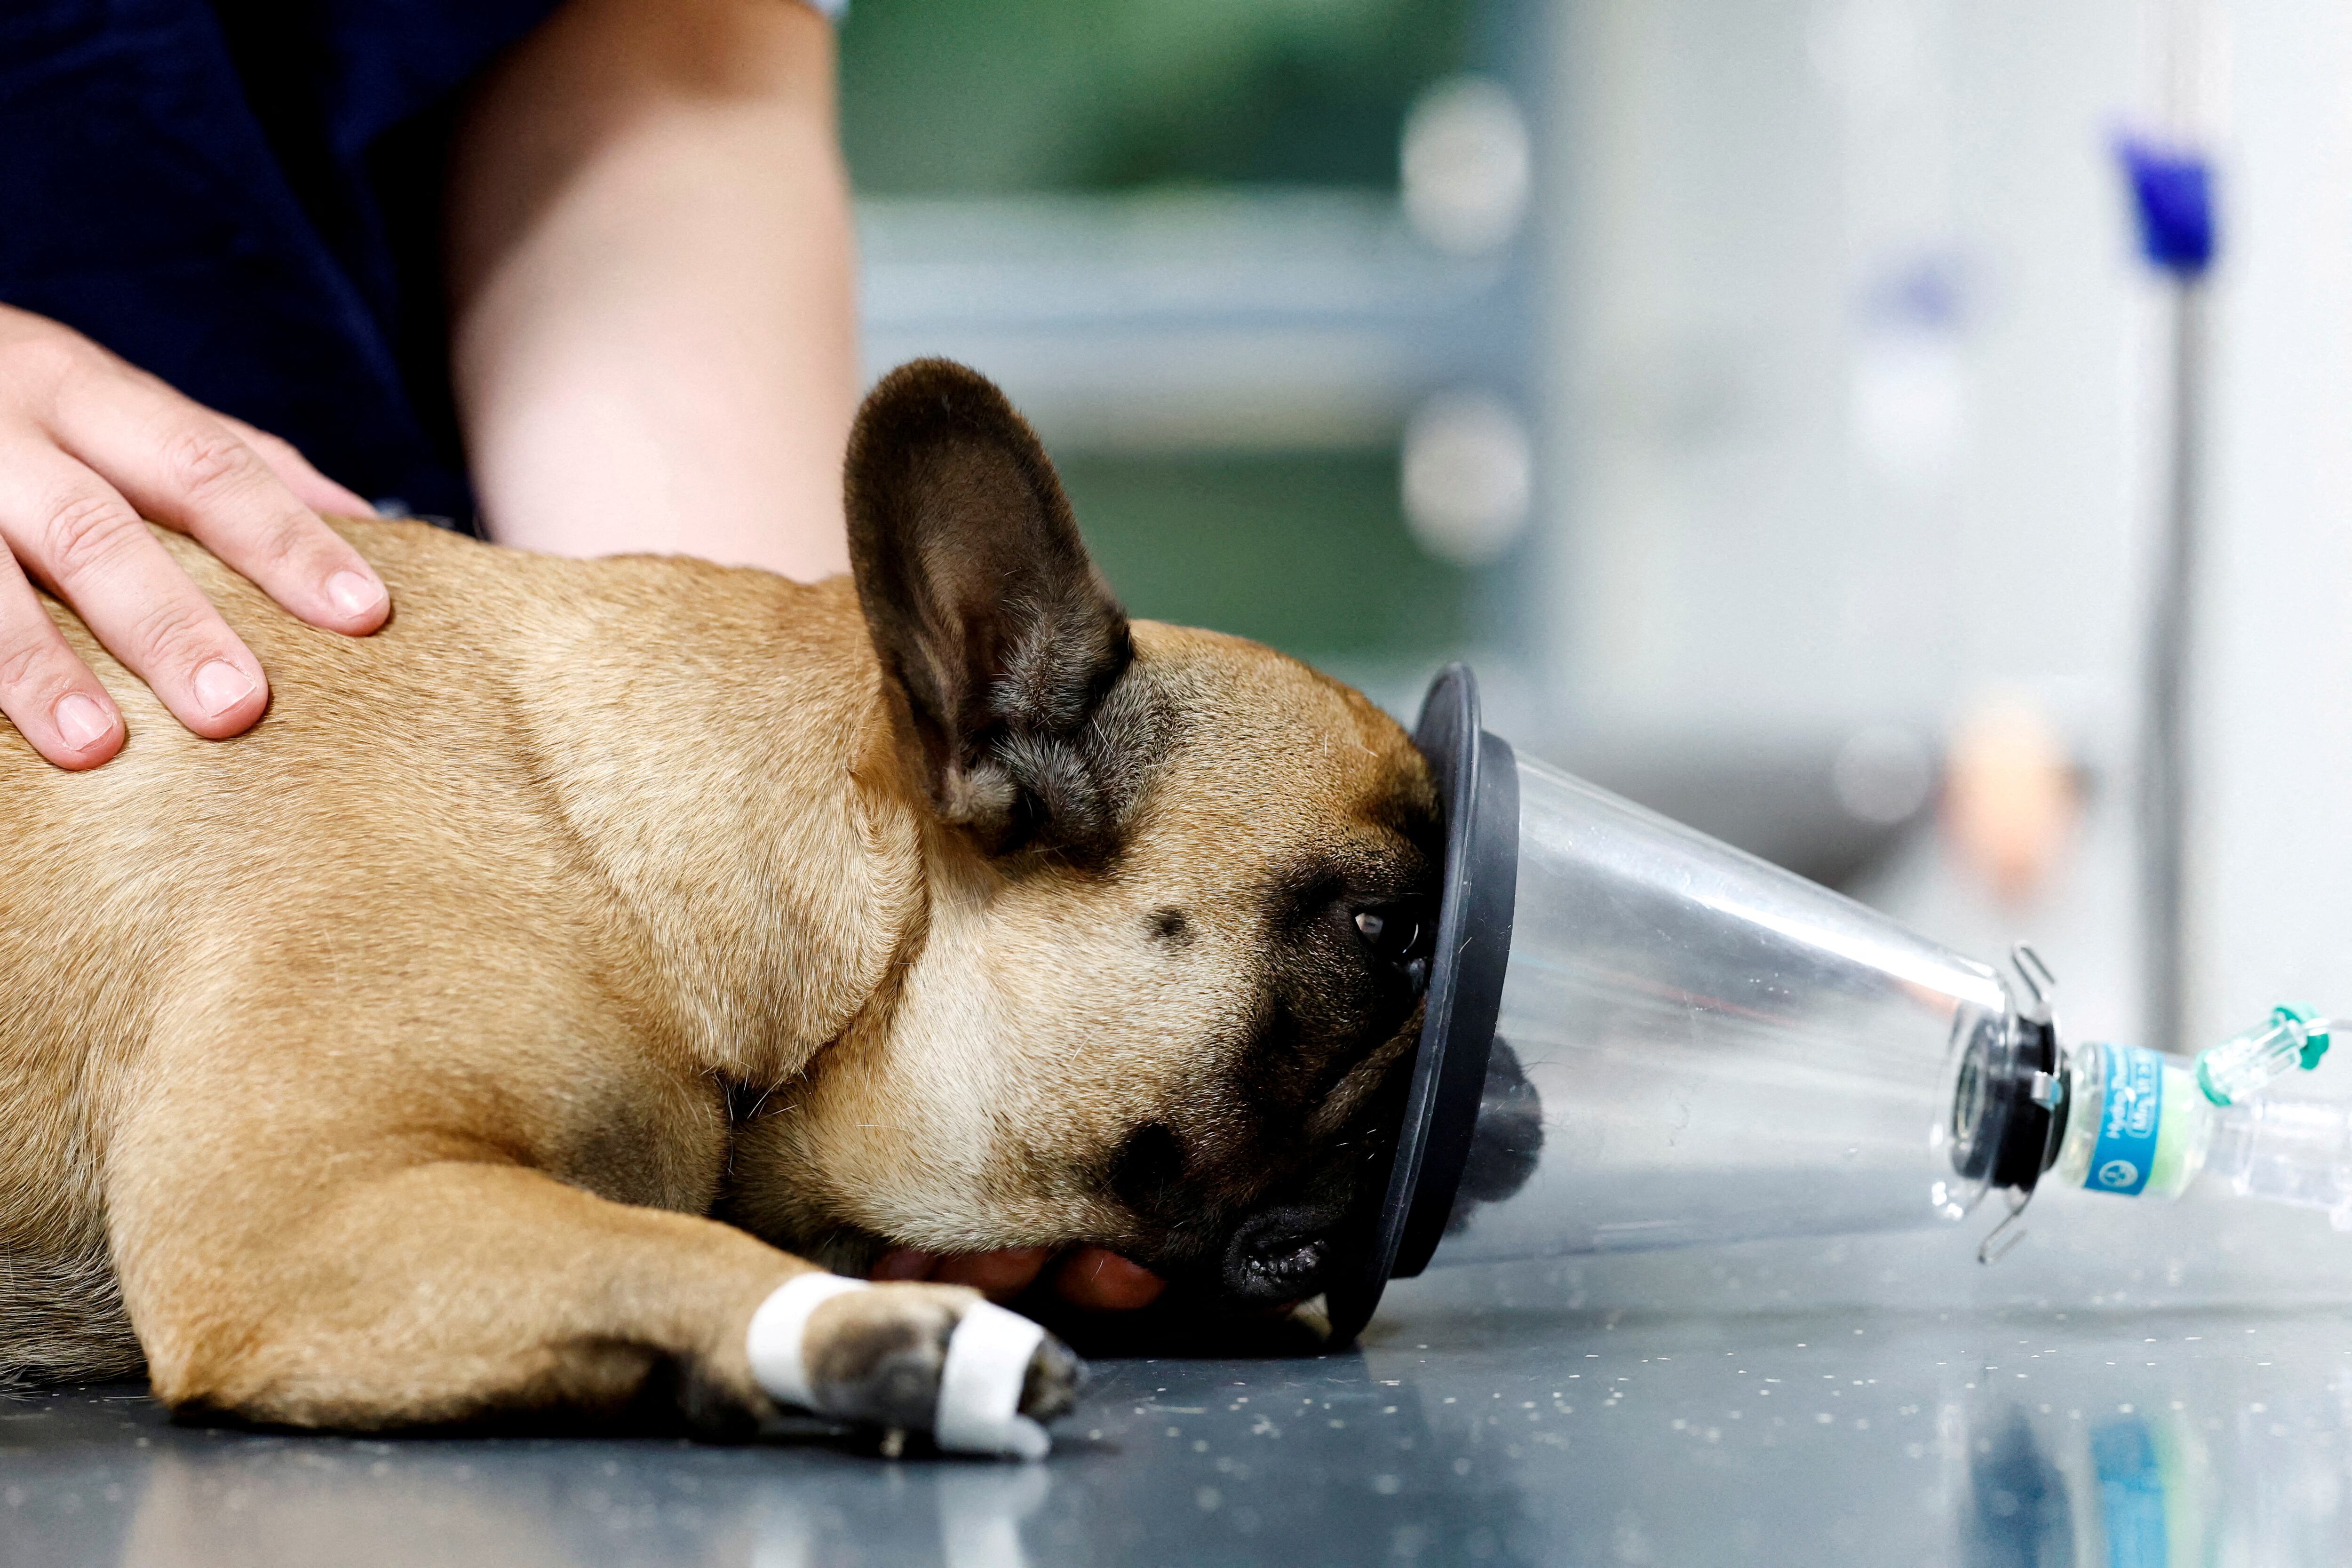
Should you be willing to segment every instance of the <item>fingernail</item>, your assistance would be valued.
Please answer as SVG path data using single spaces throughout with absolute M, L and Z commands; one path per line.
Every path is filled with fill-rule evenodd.
M 214 659 L 201 666 L 195 673 L 193 684 L 196 700 L 207 717 L 217 717 L 246 700 L 258 688 L 246 673 L 226 660 Z
M 356 618 L 376 608 L 385 599 L 385 591 L 380 584 L 354 571 L 343 570 L 336 573 L 327 581 L 326 589 L 329 598 L 338 611 L 347 617 Z
M 112 733 L 114 722 L 108 711 L 93 699 L 81 693 L 68 693 L 55 705 L 53 718 L 59 733 L 68 746 L 77 752 L 88 750 Z

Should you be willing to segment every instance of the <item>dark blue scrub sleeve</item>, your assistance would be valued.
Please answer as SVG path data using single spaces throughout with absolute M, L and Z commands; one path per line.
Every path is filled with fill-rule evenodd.
M 551 0 L 13 0 L 0 7 L 0 300 L 68 323 L 200 401 L 288 437 L 329 475 L 372 498 L 391 497 L 470 525 L 474 513 L 451 404 L 438 252 L 442 178 L 451 122 L 468 80 L 554 7 Z

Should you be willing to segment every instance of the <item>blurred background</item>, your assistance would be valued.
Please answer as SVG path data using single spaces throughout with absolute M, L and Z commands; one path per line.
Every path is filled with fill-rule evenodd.
M 996 375 L 1041 426 L 1108 575 L 1133 612 L 1257 637 L 1361 685 L 1403 717 L 1444 658 L 1475 662 L 1494 727 L 1528 750 L 1863 898 L 1984 959 L 2031 937 L 2058 973 L 2070 1034 L 2133 1039 L 2143 1024 L 2133 817 L 2146 623 L 2169 466 L 2170 284 L 2139 258 L 2116 140 L 2159 121 L 2186 59 L 2221 197 L 2193 653 L 2187 1028 L 2210 1042 L 2288 998 L 2352 1007 L 2352 15 L 2338 8 L 1970 0 L 855 0 L 843 30 L 845 140 L 859 191 L 868 371 L 943 352 Z

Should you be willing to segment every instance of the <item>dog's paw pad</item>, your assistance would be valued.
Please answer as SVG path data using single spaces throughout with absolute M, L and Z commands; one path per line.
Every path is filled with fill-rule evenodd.
M 985 1302 L 976 1292 L 960 1286 L 894 1283 L 847 1288 L 803 1287 L 799 1295 L 815 1298 L 793 1322 L 796 1352 L 787 1377 L 761 1376 L 773 1394 L 834 1417 L 887 1429 L 930 1432 L 947 1450 L 1042 1457 L 1050 1445 L 1040 1424 L 1070 1408 L 1084 1380 L 1084 1365 L 1067 1348 L 1029 1321 Z M 756 1318 L 753 1333 L 755 1370 L 775 1354 L 761 1349 L 762 1331 Z
M 967 1309 L 980 1300 L 978 1293 L 958 1287 L 894 1284 L 837 1297 L 812 1314 L 802 1347 L 810 1389 L 819 1410 L 827 1415 L 876 1426 L 929 1431 L 933 1426 L 950 1340 Z
M 1047 1332 L 1026 1368 L 1018 1409 L 1020 1415 L 1040 1422 L 1049 1421 L 1071 1410 L 1087 1380 L 1087 1364 L 1062 1341 Z

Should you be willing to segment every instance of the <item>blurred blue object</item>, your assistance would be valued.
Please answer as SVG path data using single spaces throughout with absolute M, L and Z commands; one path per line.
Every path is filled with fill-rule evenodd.
M 2143 254 L 2152 265 L 2188 279 L 2201 276 L 2210 267 L 2215 249 L 2210 164 L 2200 155 L 2126 136 L 2118 143 L 2118 153 L 2131 184 Z
M 2167 1491 L 2158 1452 L 2147 1424 L 2136 1415 L 2126 1415 L 2093 1429 L 2089 1441 L 2099 1484 L 2101 1508 L 2105 1529 L 2108 1568 L 2164 1568 L 2169 1561 L 2166 1511 Z

